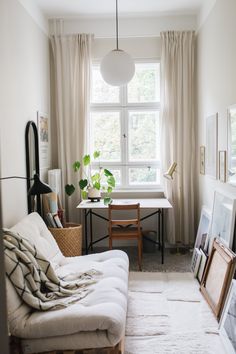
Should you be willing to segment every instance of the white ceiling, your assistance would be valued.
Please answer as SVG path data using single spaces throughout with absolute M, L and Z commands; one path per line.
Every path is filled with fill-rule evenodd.
M 58 17 L 62 18 L 73 17 L 105 17 L 114 16 L 115 10 L 115 0 L 33 0 L 38 6 L 46 17 L 51 18 Z M 141 16 L 143 17 L 152 15 L 183 14 L 197 14 L 200 10 L 206 0 L 118 0 L 119 16 Z

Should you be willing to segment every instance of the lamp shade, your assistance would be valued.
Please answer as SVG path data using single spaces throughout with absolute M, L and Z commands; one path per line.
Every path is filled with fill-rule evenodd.
M 176 170 L 177 164 L 176 162 L 173 162 L 168 169 L 166 173 L 165 172 L 163 176 L 168 179 L 173 179 L 173 175 Z
M 135 65 L 130 55 L 124 51 L 119 49 L 115 49 L 111 51 L 102 59 L 100 68 L 101 74 L 105 82 L 113 86 L 120 86 L 125 84 L 129 82 L 133 78 L 135 71 Z
M 49 185 L 46 184 L 41 181 L 38 174 L 35 174 L 34 177 L 34 182 L 30 189 L 29 188 L 28 195 L 38 195 L 42 194 L 51 193 L 52 191 L 52 190 Z

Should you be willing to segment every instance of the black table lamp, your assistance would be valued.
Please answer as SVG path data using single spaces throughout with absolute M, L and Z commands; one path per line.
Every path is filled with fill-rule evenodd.
M 36 195 L 38 196 L 42 194 L 46 194 L 52 192 L 52 190 L 48 184 L 42 182 L 40 179 L 38 174 L 35 174 L 33 178 L 30 178 L 18 176 L 14 176 L 4 177 L 0 178 L 0 180 L 13 179 L 23 179 L 31 181 L 32 179 L 34 182 L 33 184 L 28 191 L 28 195 L 30 196 L 34 196 Z M 41 204 L 39 199 L 38 197 L 37 204 L 37 211 L 41 216 Z

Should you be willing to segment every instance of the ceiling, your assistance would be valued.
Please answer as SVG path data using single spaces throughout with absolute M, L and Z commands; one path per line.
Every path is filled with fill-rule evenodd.
M 60 17 L 60 18 L 73 17 L 105 17 L 114 16 L 115 10 L 115 0 L 34 0 L 45 16 L 49 18 Z M 118 0 L 119 16 L 136 16 L 143 17 L 152 15 L 175 14 L 197 14 L 206 0 Z

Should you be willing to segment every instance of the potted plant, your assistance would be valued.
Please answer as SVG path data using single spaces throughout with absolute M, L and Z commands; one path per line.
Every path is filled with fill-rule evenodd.
M 74 172 L 78 172 L 83 167 L 82 176 L 78 183 L 81 190 L 82 200 L 87 198 L 93 201 L 99 201 L 101 198 L 101 191 L 105 192 L 104 203 L 106 205 L 111 204 L 112 200 L 110 196 L 109 196 L 115 186 L 115 179 L 113 175 L 109 170 L 101 168 L 97 172 L 92 173 L 92 168 L 91 164 L 92 164 L 91 156 L 88 154 L 83 157 L 82 162 L 76 160 L 73 164 L 73 168 Z M 73 184 L 67 184 L 65 187 L 65 191 L 68 196 L 72 195 L 76 189 Z M 100 151 L 94 151 L 93 156 L 94 160 L 99 158 L 100 154 Z

